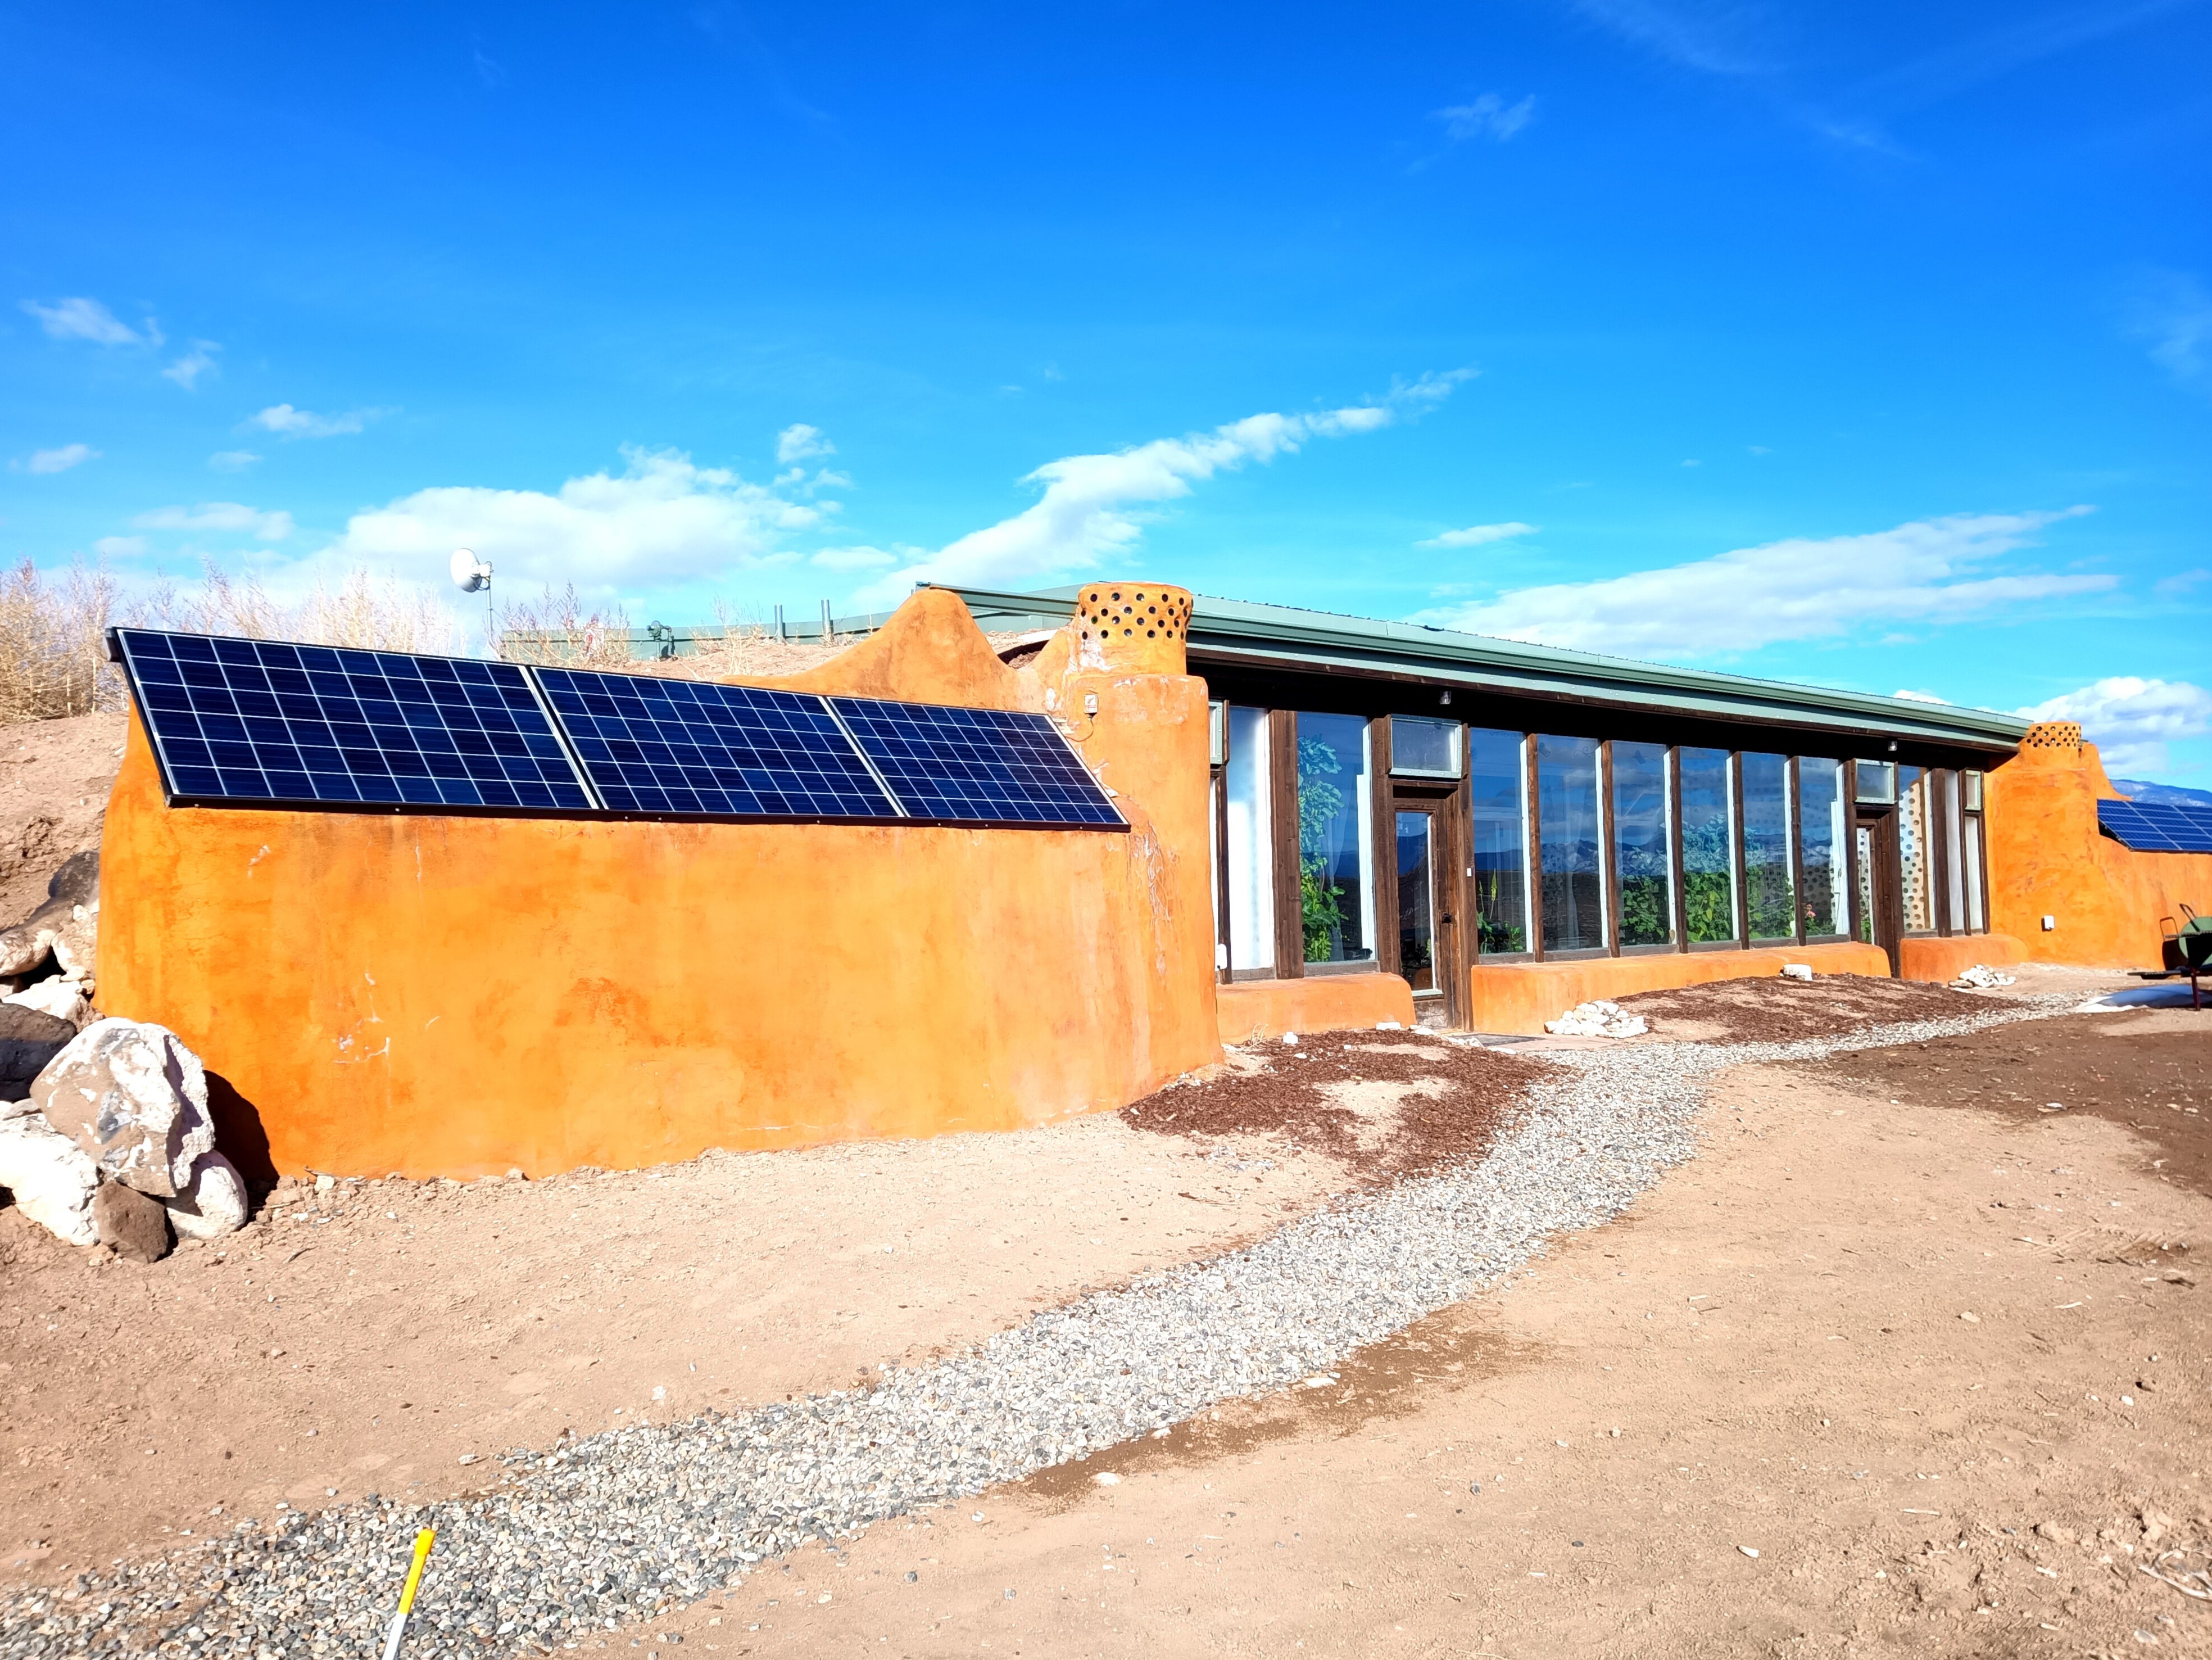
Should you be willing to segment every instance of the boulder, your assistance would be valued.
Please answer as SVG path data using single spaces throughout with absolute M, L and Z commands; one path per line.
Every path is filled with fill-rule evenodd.
M 99 1240 L 126 1260 L 151 1263 L 167 1254 L 170 1243 L 168 1215 L 161 1202 L 118 1182 L 100 1182 L 93 1198 L 92 1214 Z
M 26 920 L 0 932 L 0 976 L 31 974 L 44 964 L 63 927 L 74 920 L 75 902 L 50 898 Z
M 73 854 L 49 878 L 48 898 L 64 901 L 71 905 L 94 905 L 98 893 L 100 855 L 96 848 Z
M 8 1189 L 22 1213 L 67 1243 L 87 1247 L 99 1238 L 92 1211 L 98 1177 L 93 1160 L 72 1139 L 59 1133 L 24 1102 L 0 1108 L 0 1188 Z
M 0 1099 L 20 1100 L 30 1095 L 33 1080 L 76 1036 L 75 1023 L 11 998 L 0 1001 Z
M 0 1003 L 24 1007 L 68 1023 L 75 1029 L 79 1029 L 88 1021 L 89 1007 L 83 995 L 83 982 L 67 978 L 49 978 L 32 982 L 22 990 L 6 996 Z
M 88 904 L 76 904 L 70 916 L 57 928 L 50 950 L 65 977 L 82 981 L 96 973 L 96 952 L 99 906 L 96 897 Z
M 173 1033 L 158 1025 L 106 1018 L 88 1027 L 49 1061 L 31 1085 L 31 1098 L 50 1122 L 92 1155 L 103 1175 L 157 1199 L 172 1198 L 189 1185 L 194 1164 L 215 1146 L 202 1063 Z
M 208 1240 L 242 1227 L 248 1215 L 249 1201 L 244 1181 L 237 1169 L 218 1151 L 204 1154 L 192 1169 L 190 1181 L 176 1197 L 161 1201 L 167 1211 L 170 1223 L 180 1237 Z

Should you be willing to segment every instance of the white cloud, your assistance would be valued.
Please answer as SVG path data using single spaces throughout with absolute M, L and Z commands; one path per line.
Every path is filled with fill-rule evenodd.
M 1949 701 L 1930 692 L 1909 689 L 1900 689 L 1891 694 L 1893 697 L 1903 700 L 1946 706 Z
M 146 538 L 133 536 L 111 536 L 96 539 L 93 544 L 94 552 L 102 558 L 134 556 L 147 552 L 149 544 Z
M 440 581 L 453 549 L 469 546 L 496 566 L 502 580 L 517 584 L 576 582 L 581 588 L 635 587 L 766 562 L 787 533 L 818 525 L 822 512 L 722 469 L 700 467 L 684 453 L 625 448 L 626 471 L 570 478 L 555 493 L 471 486 L 433 487 L 353 517 L 328 554 L 347 565 L 365 562 Z
M 288 439 L 317 439 L 361 433 L 368 422 L 383 412 L 376 410 L 356 410 L 334 416 L 324 416 L 295 408 L 288 403 L 269 407 L 251 417 L 246 424 L 258 427 Z
M 216 356 L 222 349 L 218 342 L 196 339 L 189 351 L 160 372 L 187 392 L 196 390 L 196 382 L 202 375 L 216 370 Z
M 58 474 L 99 457 L 101 453 L 82 442 L 76 442 L 49 449 L 34 451 L 20 463 L 11 461 L 9 469 L 40 475 Z
M 1536 533 L 1539 527 L 1518 521 L 1476 526 L 1446 532 L 1415 543 L 1418 547 L 1445 549 L 1476 546 Z
M 1948 623 L 2037 600 L 2106 591 L 2118 580 L 2108 575 L 1978 575 L 1977 567 L 2033 543 L 2043 527 L 2092 510 L 2078 507 L 2061 512 L 1954 515 L 1867 534 L 1780 541 L 1679 566 L 1583 582 L 1533 587 L 1466 605 L 1423 613 L 1420 619 L 1479 633 L 1581 649 L 1648 657 L 1690 658 L 1752 650 L 1778 642 L 1836 636 L 1868 623 Z
M 2114 676 L 2014 713 L 2032 720 L 2078 721 L 2087 739 L 2097 744 L 2107 773 L 2137 777 L 2154 775 L 2166 769 L 2168 741 L 2202 737 L 2212 732 L 2212 693 L 2191 683 Z
M 1443 123 L 1448 138 L 1455 143 L 1488 137 L 1500 142 L 1510 140 L 1531 120 L 1536 99 L 1531 94 L 1509 106 L 1498 94 L 1486 93 L 1468 103 L 1431 111 L 1431 119 Z
M 123 324 L 105 305 L 89 297 L 67 297 L 49 307 L 30 299 L 21 302 L 21 310 L 39 319 L 46 335 L 58 339 L 81 339 L 104 345 L 142 345 L 159 347 L 165 338 L 151 317 L 145 319 L 143 332 Z
M 828 456 L 836 453 L 835 445 L 829 441 L 819 429 L 805 423 L 798 423 L 781 429 L 777 437 L 777 460 L 786 465 L 813 458 Z
M 810 562 L 823 569 L 843 572 L 878 569 L 898 563 L 900 555 L 871 546 L 860 545 L 849 547 L 825 549 L 813 555 Z
M 228 471 L 242 471 L 259 463 L 263 458 L 254 452 L 240 449 L 216 453 L 210 457 L 208 465 L 216 470 Z
M 1088 569 L 1130 549 L 1141 537 L 1146 506 L 1188 496 L 1194 482 L 1299 449 L 1305 441 L 1376 431 L 1400 418 L 1401 412 L 1434 404 L 1474 372 L 1462 370 L 1399 385 L 1380 402 L 1306 415 L 1261 414 L 1182 438 L 1162 439 L 1115 453 L 1066 457 L 1039 467 L 1021 482 L 1043 486 L 1040 498 L 1024 512 L 963 537 L 866 586 L 857 599 L 891 602 L 916 582 L 1012 584 Z
M 2152 360 L 2182 385 L 2212 387 L 2212 296 L 2193 277 L 2179 273 L 2159 273 L 2138 297 L 2134 310 L 2132 333 L 2146 342 Z
M 283 541 L 294 532 L 295 526 L 291 515 L 283 510 L 260 511 L 240 502 L 203 502 L 191 508 L 173 505 L 137 515 L 132 521 L 135 529 L 205 531 L 247 534 L 264 542 Z

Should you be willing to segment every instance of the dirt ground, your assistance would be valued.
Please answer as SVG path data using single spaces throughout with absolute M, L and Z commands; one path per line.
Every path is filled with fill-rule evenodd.
M 72 854 L 97 846 L 112 780 L 121 761 L 125 718 L 119 713 L 103 713 L 0 727 L 0 927 L 19 921 L 46 899 L 47 878 Z
M 2088 1111 L 2006 1116 L 1943 1099 L 1910 1103 L 1822 1068 L 1734 1073 L 1705 1116 L 1709 1150 L 1616 1224 L 1573 1238 L 1506 1290 L 1444 1312 L 1340 1371 L 1341 1387 L 1234 1403 L 1191 1426 L 781 1564 L 681 1616 L 609 1636 L 610 1648 L 690 1654 L 1585 1656 L 1862 1654 L 2069 1656 L 2212 1652 L 2212 1610 L 2142 1572 L 2204 1566 L 2211 1536 L 2212 1327 L 2199 1268 L 2212 1203 L 2154 1169 L 2139 1133 Z M 2191 1101 L 2206 1091 L 2212 1014 L 2093 1016 L 2100 1042 L 2146 1041 L 2185 1060 Z
M 1820 975 L 1810 982 L 1775 976 L 1714 982 L 1632 994 L 1617 1000 L 1623 1009 L 1647 1018 L 1650 1041 L 1773 1042 L 1838 1035 L 1877 1023 L 1946 1018 L 1985 1012 L 1991 993 L 1953 990 L 1942 986 L 1849 975 Z

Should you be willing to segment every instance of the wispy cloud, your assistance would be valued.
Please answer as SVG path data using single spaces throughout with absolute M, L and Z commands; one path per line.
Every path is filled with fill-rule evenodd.
M 1539 526 L 1517 521 L 1480 525 L 1443 532 L 1437 536 L 1419 541 L 1414 545 L 1424 548 L 1450 549 L 1477 546 L 1537 533 Z
M 1779 65 L 1756 39 L 1763 31 L 1760 9 L 1725 0 L 1710 3 L 1661 4 L 1656 0 L 1568 0 L 1569 9 L 1620 38 L 1668 61 L 1708 74 L 1737 76 L 1771 73 Z
M 723 469 L 698 466 L 686 453 L 624 449 L 625 470 L 570 478 L 554 492 L 469 486 L 432 487 L 352 518 L 328 553 L 343 566 L 364 562 L 412 575 L 436 577 L 456 547 L 471 547 L 514 582 L 560 584 L 573 581 L 592 590 L 653 586 L 769 562 L 784 537 L 819 526 L 823 512 Z
M 1866 624 L 1954 622 L 2039 601 L 2109 590 L 2118 581 L 2107 574 L 1983 574 L 1988 562 L 2034 544 L 2044 528 L 2092 510 L 2081 506 L 2059 512 L 1954 515 L 1868 534 L 1778 541 L 1678 566 L 1583 582 L 1531 587 L 1480 602 L 1422 613 L 1420 619 L 1480 633 L 1564 647 L 1651 658 L 1697 658 L 1739 653 L 1782 642 L 1838 636 Z
M 135 529 L 204 532 L 250 535 L 259 541 L 272 543 L 286 540 L 294 533 L 295 523 L 289 511 L 262 511 L 236 502 L 203 502 L 191 507 L 169 506 L 139 514 L 131 521 Z
M 827 440 L 820 429 L 805 423 L 797 423 L 784 429 L 777 435 L 777 459 L 779 463 L 787 465 L 817 457 L 825 457 L 836 453 L 836 447 Z
M 259 463 L 264 459 L 258 453 L 248 450 L 240 449 L 216 453 L 210 457 L 208 465 L 216 471 L 234 472 L 245 471 Z
M 93 544 L 93 551 L 100 558 L 125 558 L 136 556 L 147 552 L 149 545 L 147 538 L 137 536 L 109 536 L 96 539 Z
M 2027 66 L 2134 29 L 2170 14 L 2195 6 L 2200 0 L 2137 0 L 2132 4 L 2113 4 L 2099 0 L 2095 3 L 2047 11 L 1978 33 L 1881 72 L 1858 84 L 1850 94 L 1850 101 L 1894 111 L 1931 105 Z
M 286 439 L 319 439 L 362 433 L 368 423 L 386 412 L 374 409 L 356 410 L 332 416 L 319 415 L 284 403 L 265 408 L 252 417 L 244 424 L 265 430 Z
M 38 319 L 46 335 L 58 339 L 86 341 L 100 345 L 160 347 L 165 338 L 151 316 L 143 320 L 143 330 L 134 330 L 117 318 L 104 304 L 88 296 L 64 298 L 51 305 L 27 299 L 20 302 L 21 310 Z
M 2212 693 L 2191 683 L 2114 676 L 2015 712 L 2032 720 L 2078 721 L 2084 728 L 2084 736 L 2099 745 L 2106 771 L 2136 777 L 2165 770 L 2168 764 L 2167 743 L 2212 733 Z
M 1502 142 L 1510 140 L 1530 122 L 1537 102 L 1533 94 L 1509 105 L 1498 94 L 1486 93 L 1468 103 L 1449 106 L 1431 112 L 1431 119 L 1443 124 L 1447 137 L 1456 143 L 1485 137 Z
M 37 475 L 49 475 L 64 472 L 98 457 L 101 453 L 83 443 L 76 442 L 44 450 L 35 450 L 21 460 L 10 462 L 9 470 Z
M 195 391 L 199 377 L 216 371 L 216 356 L 222 349 L 218 342 L 196 339 L 187 352 L 160 372 L 187 392 Z
M 1188 496 L 1194 483 L 1254 462 L 1267 463 L 1312 441 L 1376 431 L 1438 403 L 1473 371 L 1424 376 L 1370 404 L 1304 415 L 1258 414 L 1206 432 L 1155 441 L 1118 452 L 1066 457 L 1037 468 L 1020 482 L 1042 487 L 1038 501 L 1020 513 L 958 539 L 876 580 L 860 592 L 863 600 L 893 601 L 915 582 L 1014 583 L 1089 569 L 1105 558 L 1124 554 L 1139 540 L 1149 508 Z
M 2130 332 L 2146 344 L 2150 358 L 2181 385 L 2212 392 L 2212 295 L 2191 274 L 2162 271 L 2153 274 L 2142 287 L 2130 310 Z

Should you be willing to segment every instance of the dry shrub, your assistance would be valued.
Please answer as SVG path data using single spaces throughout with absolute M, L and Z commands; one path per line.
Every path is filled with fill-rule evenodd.
M 0 582 L 0 725 L 64 717 L 119 707 L 123 695 L 120 678 L 106 659 L 104 634 L 118 605 L 118 586 L 105 570 L 76 562 L 58 582 L 45 578 L 27 558 Z
M 333 589 L 319 579 L 304 599 L 289 606 L 271 597 L 252 574 L 234 578 L 210 564 L 197 591 L 181 594 L 167 584 L 156 589 L 130 619 L 150 626 L 192 632 L 403 652 L 450 653 L 455 649 L 459 633 L 453 616 L 428 588 L 398 579 L 377 575 L 362 567 L 349 571 Z
M 497 654 L 508 660 L 609 669 L 635 669 L 629 639 L 629 622 L 619 603 L 586 607 L 572 582 L 556 594 L 549 586 L 537 602 L 523 601 L 499 607 L 496 627 Z

